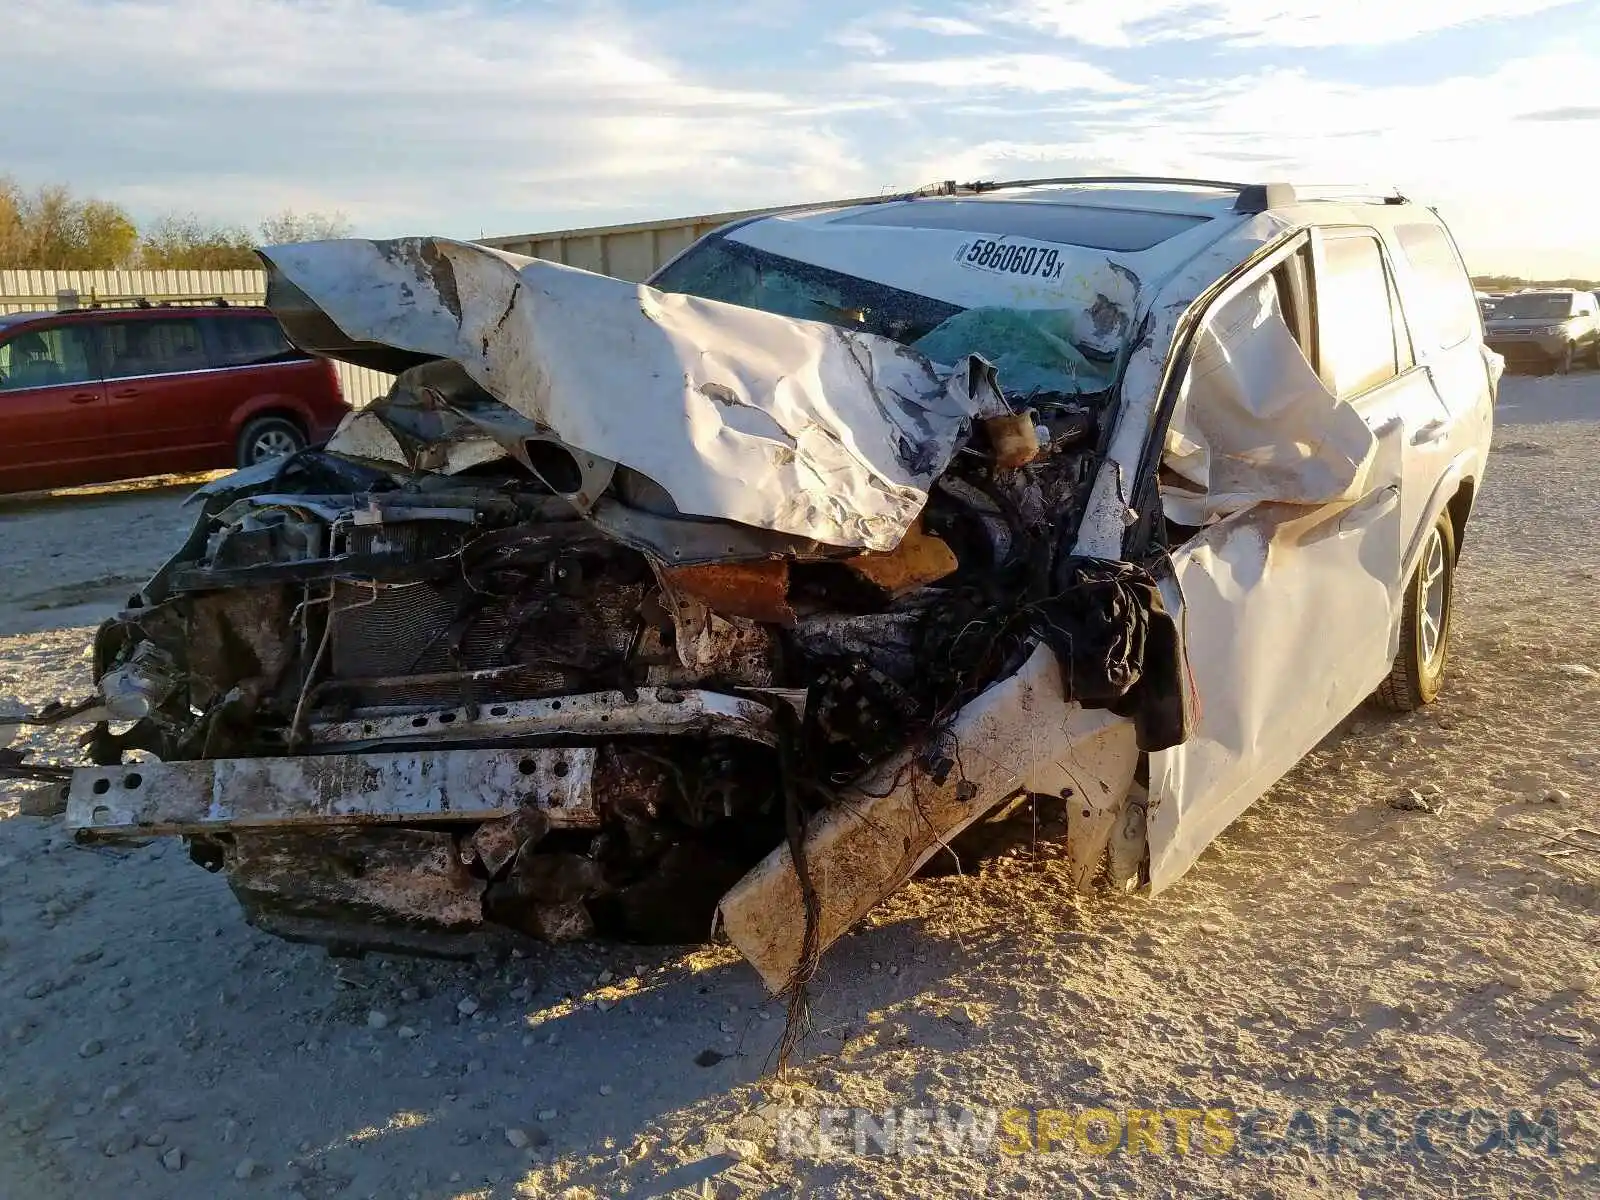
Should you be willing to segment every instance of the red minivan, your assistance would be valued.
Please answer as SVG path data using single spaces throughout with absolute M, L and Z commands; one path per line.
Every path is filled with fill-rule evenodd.
M 41 489 L 253 464 L 325 440 L 348 412 L 333 363 L 295 350 L 267 309 L 210 303 L 205 306 L 162 304 L 0 316 L 0 492 Z

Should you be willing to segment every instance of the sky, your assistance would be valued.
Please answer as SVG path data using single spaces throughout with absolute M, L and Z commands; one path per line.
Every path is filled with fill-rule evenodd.
M 56 182 L 124 204 L 139 219 L 173 211 L 247 225 L 284 208 L 343 212 L 361 235 L 508 235 L 908 190 L 928 183 L 1115 172 L 1390 186 L 1441 209 L 1476 272 L 1600 277 L 1600 0 L 942 0 L 873 6 L 849 0 L 0 0 L 0 171 L 27 185 Z

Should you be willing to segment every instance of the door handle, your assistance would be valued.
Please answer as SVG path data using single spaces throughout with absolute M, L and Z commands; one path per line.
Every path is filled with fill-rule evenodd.
M 122 388 L 111 392 L 110 395 L 114 398 L 130 398 L 135 397 L 141 394 L 142 389 L 136 388 Z
M 1411 439 L 1412 446 L 1418 446 L 1439 440 L 1447 434 L 1449 425 L 1448 421 L 1441 419 L 1436 419 L 1423 426 L 1414 433 Z
M 99 399 L 97 392 L 81 392 L 73 394 L 69 397 L 69 402 L 73 404 L 83 404 L 92 403 Z

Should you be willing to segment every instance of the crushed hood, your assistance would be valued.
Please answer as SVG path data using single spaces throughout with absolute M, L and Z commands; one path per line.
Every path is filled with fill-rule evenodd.
M 1008 413 L 989 364 L 973 356 L 945 366 L 886 338 L 656 289 L 476 245 L 431 237 L 386 241 L 351 239 L 267 248 L 268 303 L 296 344 L 310 351 L 399 374 L 447 359 L 511 413 L 467 418 L 501 442 L 519 415 L 527 432 L 632 469 L 660 486 L 683 515 L 721 519 L 843 547 L 886 551 L 897 545 L 927 501 L 928 489 L 949 464 L 975 417 Z M 351 450 L 372 446 L 370 427 L 394 397 L 375 403 L 358 417 L 368 428 Z

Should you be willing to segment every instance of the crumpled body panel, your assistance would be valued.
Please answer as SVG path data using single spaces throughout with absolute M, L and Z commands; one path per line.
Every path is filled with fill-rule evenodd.
M 269 300 L 303 348 L 368 362 L 384 346 L 400 352 L 390 365 L 401 368 L 433 359 L 455 360 L 487 392 L 566 444 L 631 468 L 663 487 L 682 514 L 723 519 L 845 547 L 892 550 L 926 502 L 928 488 L 948 464 L 973 417 L 1006 412 L 990 369 L 976 358 L 947 369 L 886 338 L 682 295 L 459 242 L 424 238 L 385 242 L 349 240 L 275 247 L 263 252 L 270 266 Z M 292 289 L 307 301 L 298 320 L 283 296 Z

